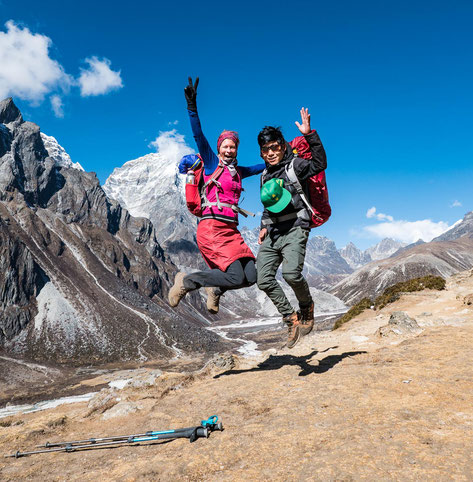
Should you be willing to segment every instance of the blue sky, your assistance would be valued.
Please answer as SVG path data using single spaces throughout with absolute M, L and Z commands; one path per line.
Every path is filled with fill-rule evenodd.
M 115 167 L 154 150 L 149 146 L 162 132 L 174 129 L 194 148 L 182 92 L 189 75 L 200 75 L 199 110 L 204 130 L 212 145 L 223 128 L 238 130 L 242 139 L 238 157 L 242 165 L 260 162 L 256 134 L 265 125 L 281 125 L 287 140 L 299 134 L 294 124 L 302 106 L 308 107 L 328 155 L 327 177 L 333 213 L 330 222 L 312 232 L 330 237 L 340 247 L 351 241 L 364 249 L 388 235 L 410 242 L 414 236 L 432 237 L 473 209 L 471 182 L 473 171 L 472 113 L 473 109 L 473 3 L 469 1 L 446 2 L 422 1 L 247 2 L 226 5 L 219 2 L 81 2 L 77 4 L 0 0 L 0 60 L 11 69 L 0 68 L 0 96 L 12 95 L 26 118 L 39 124 L 43 132 L 55 136 L 68 153 L 88 171 L 96 171 L 102 184 Z M 255 211 L 260 209 L 257 178 L 246 181 L 243 207 Z M 27 51 L 16 52 L 15 35 L 33 43 L 44 56 L 34 61 Z M 256 227 L 258 219 L 243 223 Z

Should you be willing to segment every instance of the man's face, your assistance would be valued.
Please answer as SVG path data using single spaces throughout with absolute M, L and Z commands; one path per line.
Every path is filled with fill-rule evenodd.
M 286 146 L 282 145 L 275 141 L 270 141 L 262 146 L 260 151 L 261 155 L 265 162 L 266 162 L 270 165 L 277 165 L 283 158 L 286 150 Z

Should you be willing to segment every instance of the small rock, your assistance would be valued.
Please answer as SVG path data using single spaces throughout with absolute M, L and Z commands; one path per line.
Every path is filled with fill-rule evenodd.
M 135 413 L 138 409 L 138 407 L 135 403 L 131 402 L 120 402 L 108 410 L 102 415 L 102 419 L 107 420 L 112 418 L 119 417 L 127 415 L 131 413 Z
M 208 362 L 205 368 L 211 369 L 214 368 L 221 370 L 230 370 L 234 368 L 236 364 L 235 359 L 233 355 L 229 353 L 218 353 Z
M 113 390 L 109 389 L 103 389 L 89 401 L 88 406 L 88 411 L 85 416 L 87 417 L 96 412 L 102 413 L 111 408 L 118 403 L 117 397 L 117 393 Z
M 157 379 L 162 375 L 162 370 L 156 369 L 139 376 L 132 379 L 127 383 L 126 387 L 138 388 L 142 388 L 149 387 L 155 385 Z
M 393 312 L 390 317 L 388 325 L 381 327 L 377 330 L 376 335 L 381 337 L 386 336 L 393 335 L 391 334 L 397 335 L 416 334 L 422 331 L 415 319 L 411 318 L 404 312 Z
M 430 312 L 423 312 L 419 315 L 421 316 L 425 316 L 428 317 L 432 316 L 432 313 Z
M 466 305 L 473 305 L 473 294 L 469 294 L 464 297 L 463 302 Z

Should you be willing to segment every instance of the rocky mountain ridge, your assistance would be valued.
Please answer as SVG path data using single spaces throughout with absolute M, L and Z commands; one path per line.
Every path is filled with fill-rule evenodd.
M 176 268 L 166 257 L 157 239 L 156 232 L 150 220 L 133 217 L 115 201 L 108 199 L 94 173 L 87 173 L 72 165 L 65 166 L 50 156 L 37 125 L 24 120 L 11 98 L 0 102 L 0 310 L 0 349 L 7 353 L 32 359 L 69 363 L 176 357 L 204 349 L 211 352 L 226 344 L 221 339 L 204 328 L 206 321 L 194 306 L 201 306 L 198 298 L 174 311 L 164 301 Z

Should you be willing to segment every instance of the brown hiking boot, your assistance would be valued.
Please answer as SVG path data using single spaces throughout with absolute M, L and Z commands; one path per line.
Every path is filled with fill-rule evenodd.
M 184 287 L 184 277 L 187 275 L 183 272 L 178 272 L 175 277 L 174 284 L 170 290 L 168 296 L 168 300 L 171 307 L 176 307 L 189 290 Z
M 219 309 L 219 303 L 220 297 L 221 295 L 216 293 L 216 288 L 212 287 L 206 287 L 205 290 L 207 293 L 207 308 L 210 313 L 214 314 L 218 313 Z
M 300 326 L 301 336 L 307 335 L 312 331 L 314 324 L 314 304 L 312 301 L 311 305 L 304 308 L 300 308 L 300 311 L 298 312 L 300 321 Z
M 288 334 L 287 347 L 292 348 L 296 345 L 299 340 L 301 335 L 300 328 L 300 324 L 297 313 L 293 312 L 292 314 L 283 317 L 283 321 L 288 327 Z

